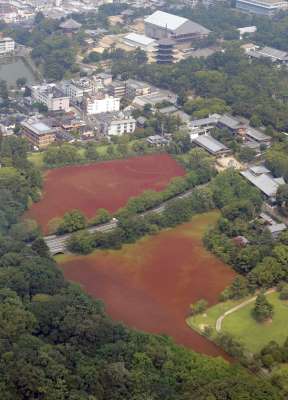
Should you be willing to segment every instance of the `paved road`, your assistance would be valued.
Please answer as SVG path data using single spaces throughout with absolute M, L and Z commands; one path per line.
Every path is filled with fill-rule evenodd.
M 53 255 L 61 253 L 65 253 L 67 250 L 66 245 L 68 241 L 72 234 L 66 234 L 64 235 L 52 235 L 44 237 L 44 239 L 49 249 L 51 254 Z M 91 233 L 98 231 L 103 232 L 107 232 L 112 230 L 117 227 L 117 221 L 111 221 L 111 222 L 101 225 L 91 227 L 86 230 Z M 171 199 L 152 209 L 148 211 L 137 215 L 144 216 L 150 213 L 162 213 L 165 209 L 167 205 L 173 200 Z M 178 199 L 188 197 L 193 191 L 193 189 L 190 190 L 173 198 Z M 201 185 L 196 188 L 200 188 L 206 186 L 206 185 Z
M 258 296 L 254 296 L 254 297 L 249 299 L 230 309 L 223 314 L 217 319 L 215 328 L 217 333 L 218 333 L 221 331 L 222 327 L 223 320 L 224 320 L 226 316 L 230 315 L 236 311 L 255 301 L 257 297 Z M 275 287 L 265 292 L 265 295 L 267 295 L 276 291 Z

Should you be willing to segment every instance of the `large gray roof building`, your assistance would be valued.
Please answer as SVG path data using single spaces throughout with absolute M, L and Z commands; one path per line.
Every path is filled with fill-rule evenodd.
M 184 42 L 206 37 L 210 32 L 207 28 L 197 23 L 191 21 L 186 18 L 181 17 L 161 11 L 156 11 L 151 15 L 144 20 L 145 26 L 145 34 L 150 37 L 157 40 L 165 38 L 169 38 L 173 39 L 177 42 Z
M 192 141 L 194 142 L 194 143 L 208 151 L 210 153 L 214 155 L 219 155 L 226 154 L 230 152 L 231 152 L 230 149 L 220 142 L 211 136 L 209 135 L 201 135 Z

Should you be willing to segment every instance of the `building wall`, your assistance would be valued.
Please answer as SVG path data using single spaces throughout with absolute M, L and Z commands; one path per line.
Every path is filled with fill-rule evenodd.
M 110 112 L 115 112 L 120 110 L 120 100 L 121 99 L 113 97 L 107 96 L 102 99 L 92 98 L 87 98 L 85 101 L 85 110 L 88 115 L 95 114 L 105 113 Z
M 33 101 L 46 105 L 49 111 L 63 111 L 68 112 L 70 108 L 70 102 L 69 97 L 53 97 L 53 94 L 43 90 L 41 90 L 41 87 L 37 87 L 33 88 L 32 86 L 32 97 Z
M 109 135 L 113 135 L 120 136 L 126 133 L 129 134 L 133 133 L 135 131 L 136 127 L 136 121 L 133 119 L 126 119 L 128 120 L 116 121 L 112 121 L 112 122 L 108 128 L 107 134 Z
M 4 55 L 13 53 L 15 50 L 15 42 L 13 39 L 3 38 L 4 39 L 0 39 L 0 55 Z
M 22 132 L 22 136 L 26 138 L 31 144 L 32 145 L 37 147 L 40 149 L 46 148 L 47 146 L 55 141 L 55 133 L 44 134 L 42 135 L 38 135 L 31 130 L 25 127 Z
M 145 22 L 145 35 L 154 39 L 160 39 L 170 37 L 175 33 L 164 28 L 158 27 L 152 24 Z
M 260 3 L 253 3 L 253 0 L 248 3 L 241 0 L 236 0 L 236 8 L 243 11 L 251 13 L 260 14 L 258 15 L 272 16 L 280 10 L 283 9 L 287 8 L 287 3 L 283 2 L 279 2 L 279 4 L 280 5 L 271 7 L 259 4 Z

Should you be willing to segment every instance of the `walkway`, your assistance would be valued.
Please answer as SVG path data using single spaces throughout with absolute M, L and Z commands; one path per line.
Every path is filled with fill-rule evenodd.
M 221 331 L 223 320 L 229 315 L 230 315 L 236 311 L 255 301 L 257 297 L 258 296 L 254 296 L 253 298 L 248 299 L 234 307 L 227 311 L 223 314 L 217 319 L 215 328 L 217 333 L 218 333 Z M 265 295 L 268 295 L 276 291 L 275 287 L 265 292 Z

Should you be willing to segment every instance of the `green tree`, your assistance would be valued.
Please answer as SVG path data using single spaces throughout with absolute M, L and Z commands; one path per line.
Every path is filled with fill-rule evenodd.
M 273 314 L 273 305 L 270 304 L 263 293 L 262 295 L 262 293 L 258 295 L 256 299 L 254 308 L 252 310 L 252 315 L 255 320 L 259 322 L 263 322 L 267 320 L 272 318 Z
M 82 212 L 81 211 L 76 209 L 66 213 L 65 214 L 57 230 L 57 234 L 61 235 L 61 234 L 74 232 L 85 228 L 86 226 L 86 219 Z

